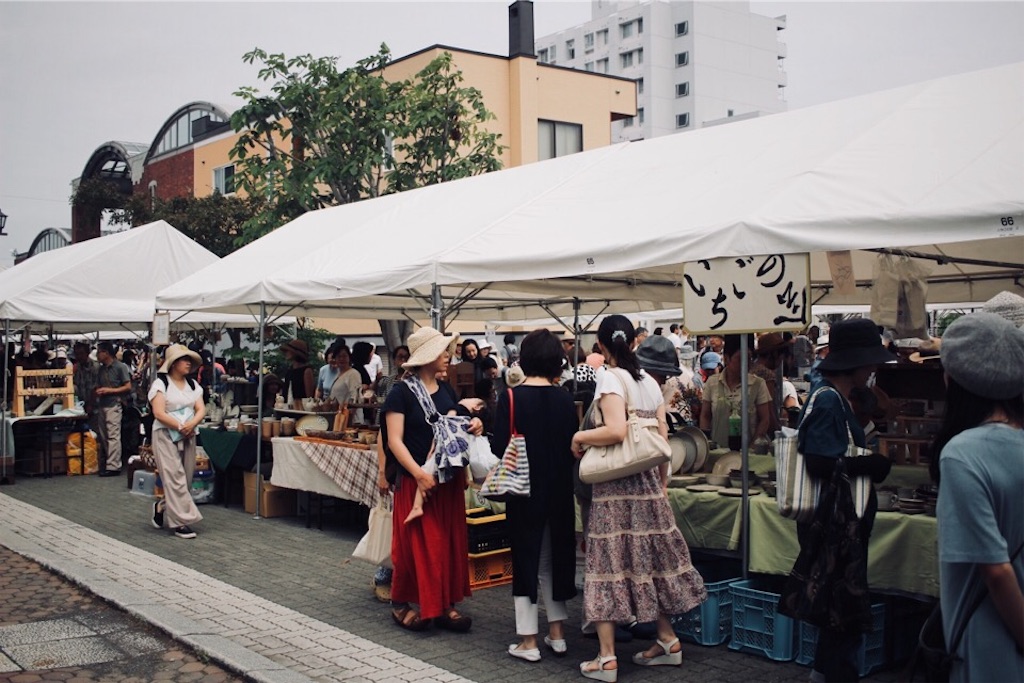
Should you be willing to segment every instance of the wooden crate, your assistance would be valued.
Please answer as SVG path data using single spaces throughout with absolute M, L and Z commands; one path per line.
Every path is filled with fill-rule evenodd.
M 22 417 L 26 416 L 25 400 L 30 397 L 42 397 L 46 399 L 54 399 L 51 404 L 61 403 L 64 409 L 71 409 L 74 404 L 73 368 L 59 369 L 27 370 L 19 366 L 15 370 L 15 380 L 12 411 L 15 417 Z

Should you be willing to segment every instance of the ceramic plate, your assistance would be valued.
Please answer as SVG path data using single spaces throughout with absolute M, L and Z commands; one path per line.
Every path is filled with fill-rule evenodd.
M 686 445 L 679 434 L 669 435 L 668 442 L 671 449 L 671 473 L 678 473 L 684 466 L 686 458 Z
M 742 455 L 739 453 L 731 453 L 720 458 L 713 467 L 712 472 L 718 474 L 728 475 L 731 469 L 741 470 L 742 466 Z
M 307 415 L 296 420 L 295 429 L 297 434 L 301 436 L 305 436 L 307 430 L 328 430 L 329 424 L 327 418 L 320 415 Z
M 698 472 L 702 471 L 707 461 L 709 450 L 709 443 L 707 438 L 699 428 L 693 427 L 683 427 L 682 432 L 690 436 L 696 446 L 696 457 L 689 470 L 691 472 Z
M 742 497 L 744 491 L 740 488 L 726 488 L 718 491 L 719 495 L 734 497 Z M 759 495 L 762 491 L 759 489 L 752 489 L 754 488 L 748 490 L 748 495 L 751 496 Z
M 717 492 L 723 489 L 724 487 L 705 484 L 700 484 L 696 485 L 687 486 L 685 489 L 694 492 Z
M 692 485 L 696 485 L 700 482 L 701 478 L 697 476 L 687 475 L 681 476 L 673 476 L 669 478 L 668 487 L 671 488 L 685 488 Z

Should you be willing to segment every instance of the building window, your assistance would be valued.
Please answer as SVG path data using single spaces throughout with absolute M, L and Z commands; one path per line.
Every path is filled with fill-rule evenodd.
M 676 97 L 678 98 L 685 97 L 689 95 L 689 82 L 685 82 L 676 84 Z
M 676 66 L 680 67 L 688 65 L 689 60 L 688 51 L 684 51 L 675 55 Z
M 636 79 L 637 85 L 637 94 L 642 95 L 644 91 L 644 80 L 645 79 L 641 78 Z
M 566 57 L 569 61 L 575 59 L 575 40 L 567 40 L 565 44 L 566 48 Z
M 158 184 L 156 180 L 152 180 L 148 185 L 148 187 L 150 198 L 150 208 L 153 209 L 155 208 L 157 197 L 157 190 Z
M 545 48 L 538 51 L 538 62 L 543 63 L 550 63 L 554 61 L 555 57 L 555 50 L 553 46 L 550 48 Z
M 644 108 L 640 107 L 642 108 L 638 108 L 638 112 L 637 116 L 639 124 L 643 126 L 645 119 L 645 113 Z
M 235 173 L 235 168 L 233 164 L 214 169 L 214 191 L 222 195 L 229 195 L 234 193 L 236 189 L 235 181 L 234 177 Z
M 584 65 L 584 70 L 589 72 L 593 72 L 595 69 L 594 62 L 590 61 L 591 62 L 586 62 Z
M 689 126 L 689 115 L 690 114 L 686 113 L 676 115 L 676 128 L 684 128 Z
M 599 46 L 607 46 L 608 42 L 608 29 L 602 29 L 596 32 L 597 36 L 597 41 Z
M 584 35 L 584 45 L 585 51 L 589 52 L 594 49 L 594 33 L 588 33 Z
M 603 58 L 596 61 L 596 72 L 606 74 L 609 72 L 609 58 Z
M 689 31 L 688 21 L 683 21 L 675 24 L 675 35 L 678 37 L 688 35 Z
M 627 68 L 644 63 L 643 62 L 643 49 L 639 49 L 620 54 L 620 64 L 622 68 Z
M 538 160 L 544 160 L 567 155 L 582 151 L 582 125 L 570 123 L 545 120 L 538 120 Z
M 634 118 L 636 117 L 627 117 L 623 119 L 623 127 L 625 128 L 632 127 L 634 124 Z

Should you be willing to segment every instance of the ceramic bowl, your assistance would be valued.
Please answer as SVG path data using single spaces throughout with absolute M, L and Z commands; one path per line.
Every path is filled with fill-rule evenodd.
M 708 485 L 730 487 L 730 478 L 728 475 L 720 474 L 708 474 L 706 477 L 706 481 Z

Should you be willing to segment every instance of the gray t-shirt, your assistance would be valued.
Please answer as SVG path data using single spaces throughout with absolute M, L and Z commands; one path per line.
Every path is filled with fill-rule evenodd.
M 977 565 L 1006 563 L 1024 540 L 1024 431 L 999 424 L 988 424 L 964 432 L 953 438 L 942 451 L 940 459 L 941 485 L 937 511 L 938 520 L 941 600 L 946 641 L 951 643 L 954 625 L 960 623 L 984 583 Z M 951 681 L 1024 681 L 1024 658 L 1016 648 L 1012 636 L 996 611 L 991 596 L 987 596 L 969 621 L 958 650 L 963 662 L 955 664 Z M 1019 555 L 1013 563 L 1018 585 L 1024 586 L 1024 559 Z
M 115 360 L 108 366 L 99 363 L 97 386 L 116 388 L 130 382 L 131 374 L 127 366 L 122 362 Z M 102 407 L 110 407 L 122 402 L 128 398 L 128 394 L 112 394 L 98 397 L 98 405 Z

